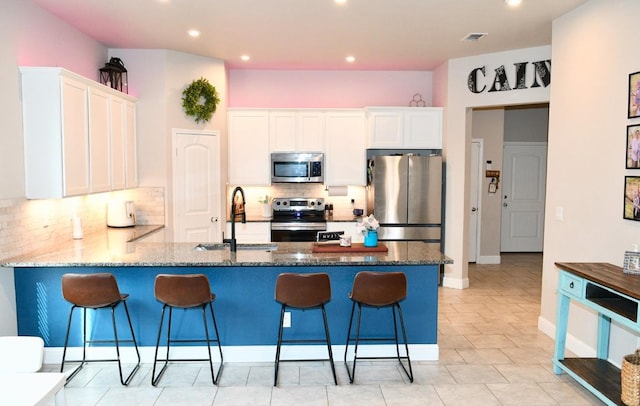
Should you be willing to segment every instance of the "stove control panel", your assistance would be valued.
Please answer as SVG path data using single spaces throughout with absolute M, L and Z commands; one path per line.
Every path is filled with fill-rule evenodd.
M 274 198 L 272 202 L 272 206 L 274 211 L 324 211 L 324 199 L 320 198 Z

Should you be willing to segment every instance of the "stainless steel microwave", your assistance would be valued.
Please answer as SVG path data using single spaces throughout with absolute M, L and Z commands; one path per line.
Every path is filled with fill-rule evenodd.
M 324 182 L 324 154 L 315 152 L 311 153 L 280 152 L 271 154 L 271 179 L 272 183 L 320 183 Z

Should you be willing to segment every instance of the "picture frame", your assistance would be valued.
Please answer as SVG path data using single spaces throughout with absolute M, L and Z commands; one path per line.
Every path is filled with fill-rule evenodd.
M 628 101 L 628 118 L 633 118 L 640 117 L 640 72 L 637 72 L 629 74 Z
M 624 197 L 624 207 L 623 218 L 629 220 L 640 221 L 640 176 L 625 176 Z
M 627 128 L 626 156 L 626 169 L 640 169 L 640 124 L 635 124 L 633 125 L 628 125 Z

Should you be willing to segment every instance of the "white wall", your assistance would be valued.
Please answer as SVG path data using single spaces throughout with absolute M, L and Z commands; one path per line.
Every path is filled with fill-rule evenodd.
M 445 253 L 454 260 L 453 264 L 445 266 L 445 274 L 442 282 L 445 287 L 462 288 L 468 287 L 468 260 L 467 243 L 469 215 L 469 199 L 468 188 L 471 135 L 471 108 L 540 103 L 549 101 L 549 88 L 554 86 L 555 78 L 550 86 L 507 91 L 473 93 L 468 89 L 467 82 L 469 74 L 475 68 L 486 66 L 487 78 L 487 89 L 492 85 L 494 69 L 504 64 L 511 86 L 515 85 L 515 75 L 513 68 L 515 63 L 540 61 L 551 59 L 551 47 L 546 46 L 489 54 L 473 57 L 449 60 L 445 69 L 441 67 L 434 72 L 434 102 L 445 101 L 445 117 L 444 157 L 447 163 L 447 182 L 446 189 L 447 207 L 446 218 L 447 232 L 445 238 Z M 530 65 L 527 70 L 527 87 L 532 83 L 533 69 Z
M 624 251 L 640 241 L 640 223 L 622 219 L 624 175 L 640 175 L 625 168 L 626 126 L 639 120 L 627 120 L 628 74 L 640 71 L 640 56 L 634 45 L 637 34 L 637 17 L 640 13 L 640 2 L 633 0 L 615 1 L 593 0 L 555 21 L 553 27 L 553 81 L 550 102 L 548 171 L 542 293 L 541 326 L 551 334 L 555 325 L 557 272 L 554 266 L 555 261 L 604 262 L 622 265 Z M 596 320 L 594 314 L 576 306 L 572 306 L 568 341 L 573 347 L 573 351 L 583 355 L 594 355 Z M 632 352 L 637 347 L 636 337 L 615 327 L 610 346 L 612 362 L 620 364 L 622 355 Z M 564 221 L 554 220 L 555 207 L 564 207 Z
M 505 112 L 504 125 L 504 132 L 505 142 L 547 142 L 548 138 L 548 123 L 549 109 L 546 105 L 539 107 L 507 109 Z
M 18 66 L 60 66 L 90 78 L 97 79 L 99 67 L 103 66 L 106 61 L 107 52 L 106 48 L 34 5 L 29 1 L 10 0 L 2 2 L 2 10 L 0 18 L 0 81 L 2 88 L 0 95 L 0 111 L 2 111 L 2 135 L 0 139 L 0 184 L 0 217 L 12 217 L 14 207 L 21 207 L 25 197 L 21 102 L 20 97 L 20 79 Z M 0 268 L 0 335 L 10 335 L 17 333 L 13 269 Z M 8 252 L 16 242 L 15 231 L 5 221 L 0 221 L 0 252 Z
M 2 2 L 2 10 L 0 16 L 0 81 L 2 88 L 0 95 L 0 111 L 2 111 L 2 136 L 0 140 L 0 173 L 12 176 L 0 176 L 0 199 L 7 198 L 24 197 L 24 170 L 20 91 L 20 79 L 18 66 L 60 66 L 95 80 L 98 78 L 98 70 L 107 60 L 107 49 L 28 1 L 9 0 Z
M 481 222 L 480 233 L 480 249 L 477 255 L 476 263 L 499 263 L 500 253 L 500 235 L 502 204 L 501 189 L 492 194 L 488 192 L 489 185 L 491 178 L 484 177 L 485 164 L 487 160 L 492 160 L 492 168 L 502 168 L 503 158 L 503 147 L 505 112 L 503 108 L 474 110 L 472 118 L 473 122 L 472 138 L 480 138 L 484 140 L 483 147 L 482 168 L 482 182 L 480 186 L 481 202 L 479 218 Z
M 173 200 L 172 181 L 172 161 L 171 144 L 172 128 L 202 130 L 215 130 L 221 133 L 221 150 L 220 175 L 222 180 L 220 195 L 226 196 L 224 187 L 227 177 L 227 136 L 226 128 L 227 94 L 227 79 L 223 60 L 166 50 L 110 49 L 109 54 L 123 59 L 129 75 L 129 93 L 139 98 L 137 114 L 137 137 L 139 185 L 144 186 L 157 186 L 166 188 L 166 222 L 168 239 L 172 238 L 173 230 L 172 204 Z M 193 118 L 185 115 L 182 105 L 182 91 L 193 81 L 202 77 L 207 78 L 219 94 L 220 102 L 210 122 L 196 124 Z

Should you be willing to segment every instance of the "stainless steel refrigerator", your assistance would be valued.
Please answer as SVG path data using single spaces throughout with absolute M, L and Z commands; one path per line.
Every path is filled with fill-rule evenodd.
M 443 184 L 443 161 L 441 155 L 425 155 L 400 154 L 396 155 L 374 155 L 368 160 L 367 213 L 373 214 L 380 223 L 379 239 L 383 241 L 425 241 L 439 244 L 442 252 L 443 222 Z

